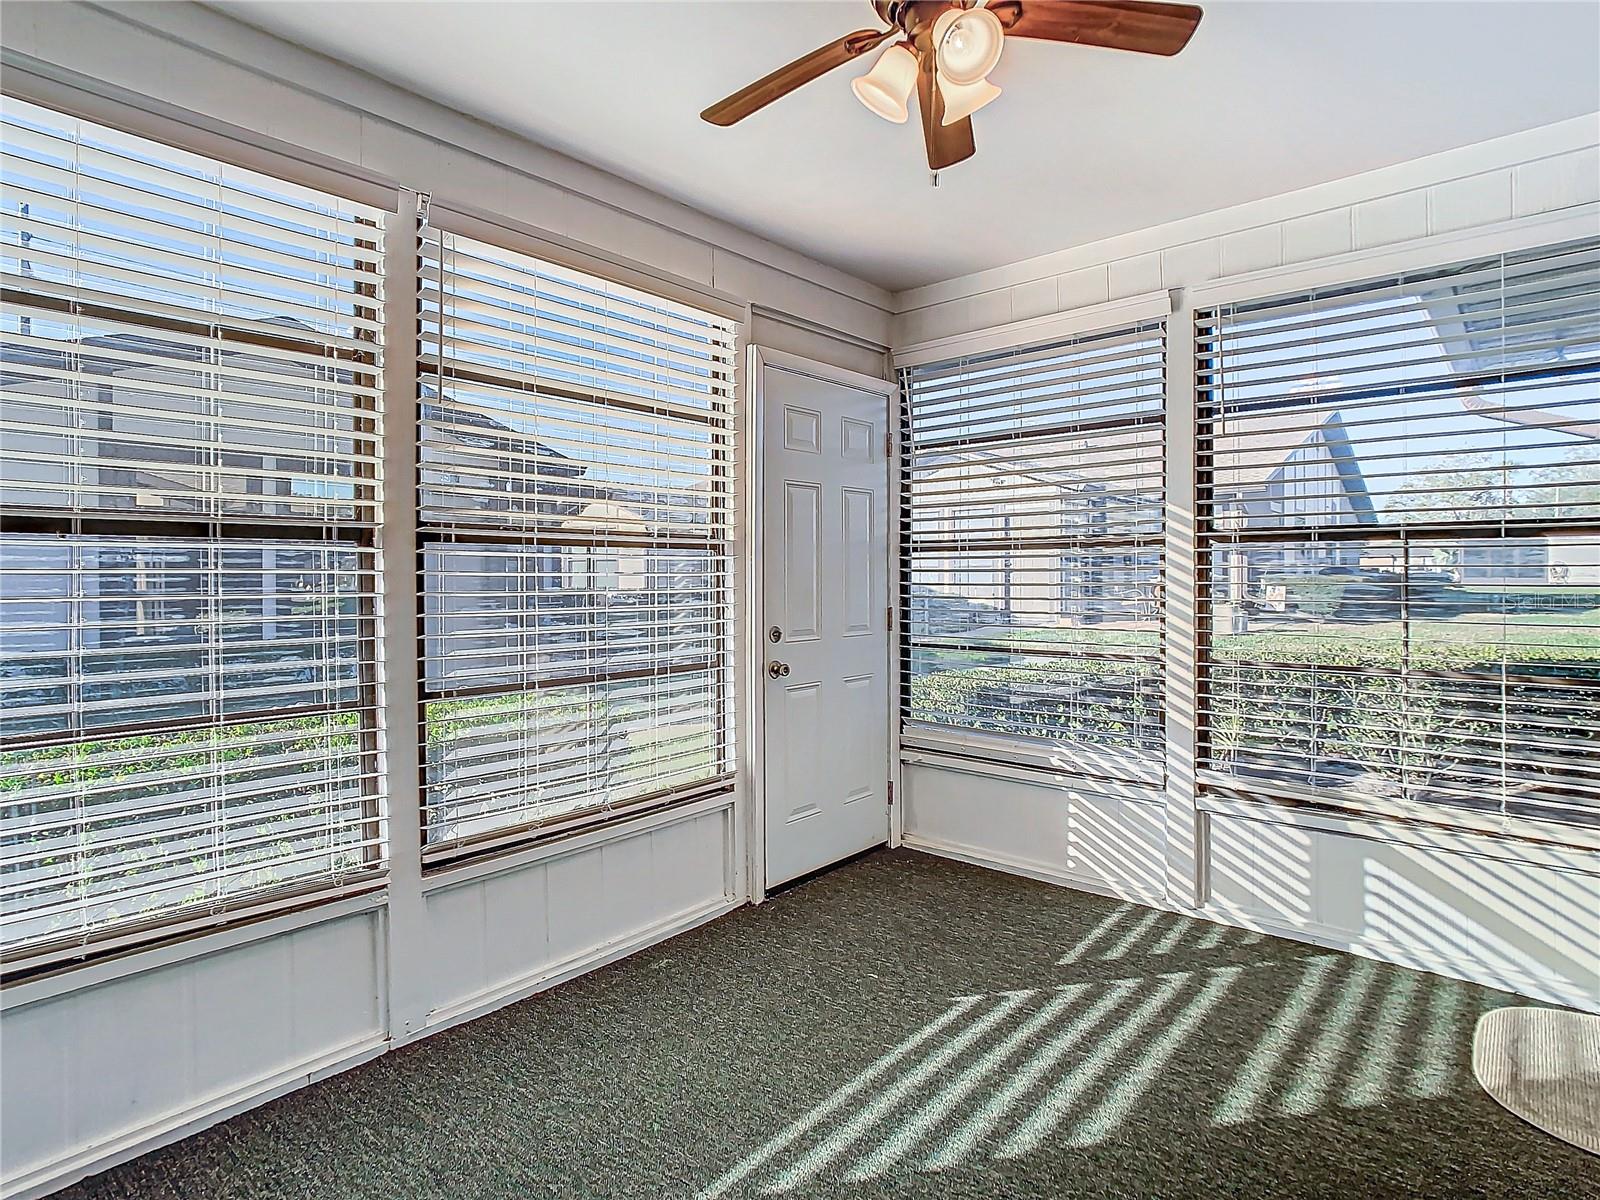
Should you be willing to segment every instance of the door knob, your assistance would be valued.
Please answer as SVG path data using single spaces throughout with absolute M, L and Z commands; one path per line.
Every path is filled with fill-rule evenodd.
M 767 671 L 769 677 L 774 679 L 786 677 L 790 674 L 790 666 L 781 662 L 774 661 L 769 664 Z

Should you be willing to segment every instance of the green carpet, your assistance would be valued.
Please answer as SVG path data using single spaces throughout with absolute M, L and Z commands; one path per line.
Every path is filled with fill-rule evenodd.
M 1477 1089 L 1469 1069 L 1471 1031 L 1479 1013 L 1517 1000 L 1512 995 L 902 851 L 875 854 L 627 960 L 293 1094 L 65 1191 L 71 1199 L 345 1198 L 726 1197 L 1494 1197 L 1573 1200 L 1600 1194 L 1595 1160 L 1521 1123 Z

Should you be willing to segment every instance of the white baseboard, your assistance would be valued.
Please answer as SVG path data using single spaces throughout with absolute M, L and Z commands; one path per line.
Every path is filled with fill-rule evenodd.
M 127 1129 L 106 1140 L 87 1145 L 67 1156 L 36 1165 L 4 1180 L 3 1200 L 35 1200 L 71 1184 L 193 1134 L 254 1107 L 378 1057 L 389 1048 L 387 1039 L 377 1033 L 203 1100 L 144 1124 Z
M 32 1166 L 6 1179 L 0 1187 L 0 1200 L 37 1200 L 57 1190 L 183 1138 L 295 1090 L 371 1060 L 400 1045 L 460 1024 L 661 942 L 741 907 L 744 900 L 721 897 L 649 925 L 627 935 L 432 1012 L 429 1023 L 409 1039 L 392 1039 L 378 1033 L 210 1097 L 81 1148 L 68 1155 Z
M 946 839 L 932 839 L 907 830 L 902 835 L 902 847 L 935 855 L 1052 883 L 1064 883 L 1068 881 L 1066 873 L 1050 864 L 1038 861 L 1010 857 L 987 850 Z
M 908 835 L 904 843 L 908 848 L 1081 891 L 1233 927 L 1354 954 L 1358 956 L 1520 994 L 1538 1000 L 1592 1012 L 1600 1012 L 1600 996 L 1567 981 L 1498 966 L 1490 966 L 1475 959 L 1450 956 L 1389 940 L 1353 936 L 1349 930 L 1316 922 L 1292 924 L 1265 918 L 1246 910 L 1212 904 L 1200 909 L 1181 908 L 1160 895 L 1117 892 L 1101 880 L 1081 878 L 1054 866 L 1011 858 L 975 847 Z

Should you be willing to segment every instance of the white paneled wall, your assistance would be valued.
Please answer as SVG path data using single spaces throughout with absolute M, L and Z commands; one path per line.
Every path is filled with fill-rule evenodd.
M 273 922 L 263 936 L 239 943 L 222 938 L 211 953 L 93 979 L 54 994 L 34 986 L 7 990 L 0 1028 L 0 1063 L 5 1091 L 0 1110 L 0 1172 L 9 1194 L 40 1194 L 109 1161 L 117 1161 L 381 1051 L 384 1031 L 381 910 L 369 903 L 366 912 L 337 915 L 286 932 Z
M 1430 845 L 1421 840 L 1355 836 L 1248 817 L 1216 816 L 1211 823 L 1211 906 L 1222 919 L 1275 930 L 1305 930 L 1314 940 L 1356 948 L 1385 959 L 1592 1008 L 1600 1008 L 1600 865 L 1575 855 L 1566 863 L 1518 862 L 1473 852 L 1467 845 Z
M 577 844 L 555 857 L 529 864 L 454 872 L 426 892 L 429 956 L 438 984 L 429 1030 L 476 1015 L 673 934 L 727 910 L 735 895 L 732 807 L 719 805 L 686 817 L 678 817 L 633 836 Z
M 0 1172 L 8 1197 L 38 1195 L 411 1040 L 499 1007 L 726 913 L 743 901 L 735 851 L 734 800 L 726 796 L 434 877 L 425 885 L 427 1022 L 406 1036 L 388 1028 L 386 897 L 383 893 L 70 973 L 0 992 Z
M 900 293 L 895 299 L 894 344 L 897 350 L 958 334 L 1158 291 L 1192 287 L 1211 281 L 1535 217 L 1600 202 L 1600 117 L 1584 117 L 1327 184 Z
M 744 901 L 743 846 L 735 832 L 742 792 L 482 864 L 456 867 L 418 881 L 414 861 L 395 873 L 394 890 L 279 919 L 6 989 L 0 997 L 0 1195 L 36 1196 L 397 1045 L 490 1010 L 725 913 Z M 435 200 L 513 222 L 549 240 L 627 269 L 715 290 L 752 306 L 751 340 L 861 372 L 884 375 L 890 322 L 888 293 L 683 205 L 261 33 L 201 5 L 6 4 L 6 89 L 208 150 L 222 141 L 386 187 L 431 192 Z
M 1532 861 L 1516 861 L 1503 849 L 1491 854 L 1468 835 L 1431 837 L 1371 823 L 1333 819 L 1313 824 L 1287 814 L 1209 815 L 1203 867 L 1207 902 L 1194 908 L 1166 888 L 1167 854 L 1161 798 L 1102 795 L 1065 779 L 1032 782 L 921 763 L 905 767 L 903 837 L 909 846 L 1159 908 L 1316 943 L 1600 1012 L 1600 862 L 1589 852 L 1539 852 Z
M 1261 808 L 1203 815 L 1200 855 L 1168 844 L 1167 795 L 917 756 L 905 767 L 903 832 L 912 846 L 1150 905 L 1314 942 L 1600 1011 L 1600 866 L 1592 853 L 1500 846 L 1467 836 L 1430 835 L 1369 822 L 1314 818 Z M 1147 295 L 1268 273 L 1261 294 L 1284 290 L 1269 273 L 1332 264 L 1352 282 L 1400 254 L 1442 265 L 1470 238 L 1477 254 L 1501 239 L 1531 246 L 1544 236 L 1600 235 L 1600 116 L 1582 118 L 1258 202 L 908 291 L 896 296 L 895 349 L 927 360 L 941 350 L 1027 339 L 1027 329 L 996 329 Z

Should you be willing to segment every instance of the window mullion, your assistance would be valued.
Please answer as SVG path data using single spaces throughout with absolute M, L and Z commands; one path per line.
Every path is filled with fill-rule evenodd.
M 388 941 L 390 1028 L 395 1038 L 421 1030 L 432 1002 L 427 983 L 426 913 L 422 897 L 420 648 L 418 611 L 420 579 L 417 528 L 418 434 L 418 203 L 416 193 L 403 191 L 387 242 L 383 302 L 389 349 L 383 369 L 384 414 L 388 432 L 384 447 L 385 486 L 379 535 L 380 589 L 381 772 L 390 846 L 390 884 L 386 930 Z
M 1208 897 L 1206 837 L 1208 818 L 1198 809 L 1195 771 L 1198 730 L 1198 683 L 1203 645 L 1200 633 L 1200 569 L 1203 547 L 1197 502 L 1199 476 L 1196 371 L 1197 342 L 1194 310 L 1185 299 L 1177 306 L 1166 330 L 1165 432 L 1164 624 L 1163 628 L 1166 791 L 1164 802 L 1165 857 L 1168 898 L 1183 905 L 1203 906 Z

